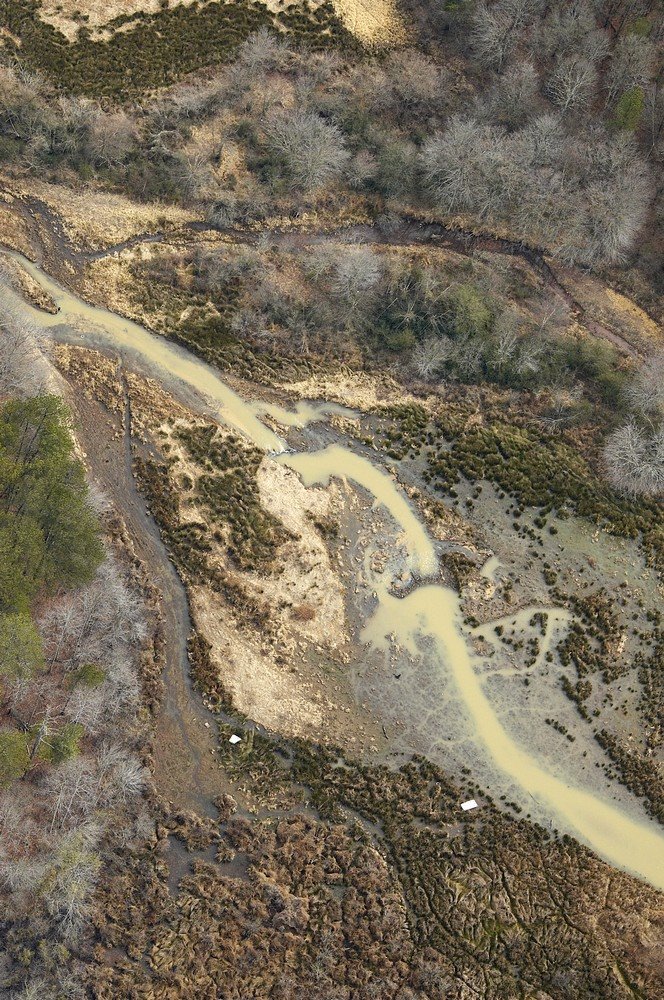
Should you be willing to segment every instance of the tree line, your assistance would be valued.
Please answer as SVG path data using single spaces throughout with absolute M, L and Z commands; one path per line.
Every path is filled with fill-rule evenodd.
M 48 391 L 48 366 L 33 332 L 7 301 L 0 317 L 0 894 L 3 905 L 0 928 L 5 959 L 0 987 L 18 998 L 83 996 L 79 972 L 89 946 L 89 923 L 94 910 L 94 894 L 104 863 L 120 845 L 122 850 L 151 836 L 152 822 L 141 802 L 150 780 L 142 761 L 145 738 L 136 720 L 140 694 L 137 666 L 147 634 L 146 611 L 118 558 L 103 543 L 101 521 L 107 506 L 87 485 L 84 467 L 75 454 L 70 418 L 62 399 Z
M 186 80 L 138 104 L 112 105 L 55 90 L 53 84 L 15 59 L 0 68 L 0 158 L 10 170 L 52 171 L 63 181 L 97 183 L 140 198 L 178 201 L 197 206 L 223 225 L 277 211 L 340 206 L 349 198 L 360 199 L 372 213 L 392 207 L 429 212 L 508 232 L 568 260 L 592 266 L 623 260 L 633 247 L 646 218 L 660 211 L 656 177 L 663 153 L 662 18 L 658 6 L 645 0 L 619 12 L 604 2 L 546 4 L 541 0 L 496 0 L 458 4 L 447 31 L 432 34 L 425 51 L 406 49 L 364 59 L 293 49 L 285 37 L 263 28 L 239 46 L 234 62 Z M 211 123 L 202 140 L 199 125 Z

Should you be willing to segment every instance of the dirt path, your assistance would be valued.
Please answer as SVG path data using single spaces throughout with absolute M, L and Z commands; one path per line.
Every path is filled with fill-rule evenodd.
M 156 525 L 136 487 L 132 469 L 131 410 L 126 384 L 122 417 L 113 419 L 99 403 L 85 396 L 69 381 L 70 401 L 76 412 L 77 435 L 84 452 L 92 476 L 124 520 L 137 556 L 148 570 L 151 583 L 159 593 L 159 610 L 164 646 L 164 698 L 157 716 L 154 746 L 154 777 L 159 793 L 176 807 L 214 816 L 212 800 L 225 789 L 212 753 L 216 745 L 216 727 L 213 715 L 206 710 L 191 683 L 187 650 L 187 641 L 191 628 L 186 592 L 171 562 Z
M 0 189 L 0 193 L 12 195 L 16 209 L 26 221 L 42 252 L 40 261 L 53 276 L 69 284 L 87 263 L 105 258 L 146 243 L 185 241 L 194 233 L 215 232 L 234 243 L 254 246 L 268 237 L 271 245 L 287 249 L 317 245 L 327 242 L 363 243 L 406 248 L 425 245 L 434 248 L 443 248 L 469 257 L 480 252 L 499 254 L 521 258 L 554 293 L 562 298 L 578 322 L 594 336 L 608 341 L 629 357 L 638 358 L 642 353 L 623 336 L 594 318 L 563 284 L 562 273 L 556 273 L 543 250 L 529 246 L 522 242 L 485 234 L 479 234 L 434 222 L 425 222 L 410 216 L 402 216 L 392 231 L 385 232 L 375 224 L 359 224 L 316 230 L 305 230 L 272 228 L 253 230 L 236 227 L 216 228 L 204 222 L 192 222 L 177 230 L 138 234 L 130 239 L 98 250 L 88 250 L 74 245 L 56 214 L 44 201 L 32 196 L 17 196 L 7 190 Z
M 190 232 L 215 232 L 230 239 L 233 243 L 255 246 L 268 235 L 273 246 L 288 249 L 318 245 L 328 242 L 359 243 L 407 248 L 425 245 L 430 247 L 446 249 L 469 257 L 481 252 L 520 257 L 543 280 L 544 284 L 562 298 L 574 316 L 592 335 L 611 342 L 627 356 L 640 357 L 639 350 L 622 336 L 589 315 L 587 309 L 573 297 L 545 257 L 544 251 L 530 247 L 521 242 L 457 229 L 437 223 L 427 223 L 404 216 L 392 232 L 384 233 L 377 225 L 359 224 L 334 229 L 309 231 L 286 229 L 245 230 L 231 227 L 219 229 L 200 222 L 192 222 L 179 231 L 137 235 L 122 243 L 98 251 L 82 252 L 81 258 L 82 263 L 101 259 L 145 243 L 154 243 L 187 239 Z

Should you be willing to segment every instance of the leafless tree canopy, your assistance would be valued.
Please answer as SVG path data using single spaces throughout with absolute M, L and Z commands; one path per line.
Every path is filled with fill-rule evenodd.
M 609 480 L 618 491 L 629 496 L 640 497 L 660 497 L 664 491 L 664 426 L 660 426 L 656 431 L 649 433 L 631 421 L 612 433 L 607 440 L 604 451 L 604 459 Z
M 594 65 L 582 56 L 574 54 L 563 58 L 558 61 L 550 78 L 547 83 L 547 90 L 553 101 L 560 109 L 564 113 L 586 107 L 592 99 L 598 82 L 598 75 Z
M 532 19 L 541 6 L 540 0 L 499 0 L 495 3 L 480 2 L 475 10 L 471 41 L 475 52 L 480 60 L 486 65 L 501 68 L 511 54 L 517 41 L 520 29 Z
M 509 219 L 525 239 L 544 242 L 563 258 L 593 264 L 604 261 L 619 261 L 630 248 L 644 220 L 651 193 L 650 176 L 629 137 L 614 138 L 597 134 L 569 139 L 555 117 L 547 114 L 513 133 L 472 119 L 453 118 L 447 129 L 426 141 L 420 159 L 424 180 L 435 203 L 447 214 L 469 214 L 490 220 Z
M 340 129 L 314 113 L 294 111 L 273 116 L 267 124 L 267 133 L 269 144 L 284 159 L 289 181 L 309 192 L 328 183 L 344 171 L 350 158 Z
M 380 258 L 370 247 L 352 246 L 341 250 L 334 270 L 334 283 L 340 294 L 350 301 L 355 301 L 362 295 L 377 285 L 381 272 Z
M 0 396 L 29 396 L 37 393 L 46 385 L 48 373 L 38 346 L 36 330 L 12 305 L 13 290 L 8 280 L 0 274 L 0 297 L 4 303 L 0 317 Z

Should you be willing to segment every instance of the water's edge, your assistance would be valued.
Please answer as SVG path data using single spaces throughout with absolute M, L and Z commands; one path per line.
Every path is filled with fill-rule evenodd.
M 441 669 L 452 679 L 473 727 L 473 739 L 489 754 L 496 767 L 537 802 L 540 813 L 549 817 L 556 827 L 578 838 L 611 864 L 636 874 L 656 887 L 664 890 L 664 838 L 653 821 L 633 819 L 617 806 L 554 775 L 534 759 L 506 731 L 487 696 L 475 667 L 482 659 L 470 651 L 463 625 L 459 597 L 437 582 L 425 582 L 403 597 L 394 597 L 388 580 L 368 570 L 378 604 L 363 628 L 361 639 L 377 649 L 387 649 L 392 637 L 415 656 L 423 639 L 433 644 Z M 283 426 L 303 426 L 335 410 L 327 404 L 299 404 L 294 412 L 256 401 L 245 401 L 227 385 L 213 369 L 184 350 L 127 319 L 84 302 L 45 274 L 40 268 L 16 252 L 10 254 L 54 300 L 60 311 L 51 316 L 23 302 L 23 308 L 31 320 L 42 327 L 73 326 L 73 340 L 91 346 L 109 346 L 148 367 L 152 375 L 174 378 L 195 391 L 202 411 L 210 409 L 219 420 L 242 434 L 276 460 L 295 470 L 307 486 L 328 482 L 331 477 L 345 478 L 360 486 L 386 508 L 399 527 L 406 547 L 408 569 L 420 578 L 435 578 L 438 564 L 436 546 L 402 490 L 381 466 L 338 443 L 315 453 L 287 453 L 283 439 L 263 423 L 259 416 L 267 413 Z

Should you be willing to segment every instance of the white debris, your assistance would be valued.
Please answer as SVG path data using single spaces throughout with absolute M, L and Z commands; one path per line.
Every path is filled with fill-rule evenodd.
M 229 742 L 234 745 L 240 742 L 241 742 L 241 737 L 235 734 L 232 734 L 229 739 Z
M 467 801 L 462 803 L 461 806 L 462 810 L 466 811 L 474 809 L 478 807 L 478 803 L 473 799 Z

